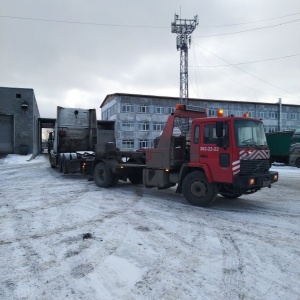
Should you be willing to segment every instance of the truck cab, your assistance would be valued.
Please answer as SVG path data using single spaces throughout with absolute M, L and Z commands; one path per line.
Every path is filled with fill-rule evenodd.
M 237 198 L 244 194 L 254 193 L 264 187 L 269 187 L 278 180 L 278 173 L 270 171 L 270 154 L 267 143 L 262 121 L 254 118 L 229 116 L 225 117 L 220 111 L 217 117 L 207 117 L 205 112 L 201 113 L 187 110 L 184 105 L 179 105 L 175 111 L 174 115 L 169 117 L 161 138 L 158 143 L 157 148 L 146 150 L 146 166 L 143 180 L 147 187 L 155 186 L 161 189 L 170 187 L 177 184 L 177 192 L 182 193 L 189 202 L 198 206 L 206 206 L 211 204 L 218 193 L 227 198 Z M 173 129 L 177 118 L 188 118 L 192 119 L 189 140 L 185 136 L 177 137 L 172 136 Z
M 192 126 L 191 155 L 189 166 L 197 166 L 205 169 L 209 181 L 218 183 L 218 193 L 229 198 L 234 198 L 244 194 L 255 192 L 262 187 L 271 185 L 276 179 L 270 170 L 269 152 L 262 122 L 259 120 L 250 118 L 233 116 L 227 117 L 220 116 L 216 118 L 199 119 L 195 119 Z

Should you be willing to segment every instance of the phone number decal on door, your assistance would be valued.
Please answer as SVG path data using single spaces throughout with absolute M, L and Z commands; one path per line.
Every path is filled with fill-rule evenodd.
M 219 147 L 200 147 L 200 151 L 219 151 Z

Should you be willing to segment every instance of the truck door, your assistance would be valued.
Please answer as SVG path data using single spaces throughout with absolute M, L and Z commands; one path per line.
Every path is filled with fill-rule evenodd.
M 221 182 L 232 182 L 231 172 L 232 154 L 231 148 L 232 143 L 229 130 L 228 122 L 223 122 L 223 131 L 222 146 L 218 146 L 218 139 L 216 135 L 216 121 L 212 121 L 203 123 L 201 127 L 200 142 L 199 161 L 200 163 L 208 165 L 212 175 L 214 181 Z

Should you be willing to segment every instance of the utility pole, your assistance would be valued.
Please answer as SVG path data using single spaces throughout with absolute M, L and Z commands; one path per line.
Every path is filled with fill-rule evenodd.
M 198 24 L 198 15 L 194 16 L 194 19 L 181 19 L 176 13 L 175 15 L 174 22 L 171 23 L 171 32 L 177 34 L 176 41 L 177 50 L 180 51 L 180 103 L 188 105 L 188 49 L 190 45 L 191 41 L 191 35 L 194 30 Z

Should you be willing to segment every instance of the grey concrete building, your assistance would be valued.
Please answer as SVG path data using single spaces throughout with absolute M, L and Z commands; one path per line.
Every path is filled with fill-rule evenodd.
M 102 120 L 116 120 L 116 139 L 117 147 L 123 150 L 131 150 L 141 148 L 153 147 L 154 139 L 159 135 L 163 128 L 169 114 L 173 112 L 176 104 L 179 103 L 179 98 L 158 96 L 143 95 L 117 93 L 106 96 L 100 107 L 101 108 Z M 269 103 L 236 101 L 199 99 L 189 99 L 189 106 L 196 108 L 206 108 L 208 116 L 216 116 L 219 108 L 224 109 L 224 115 L 231 115 L 242 116 L 246 111 L 252 117 L 263 119 L 265 130 L 267 132 L 286 130 L 292 130 L 300 128 L 300 105 L 282 104 L 280 98 L 277 103 Z
M 40 140 L 39 135 L 38 120 L 40 116 L 35 96 L 33 89 L 0 87 L 0 153 L 5 154 L 9 153 L 16 154 L 23 154 L 30 153 L 37 154 L 39 151 L 39 146 Z

